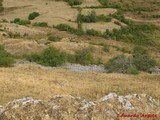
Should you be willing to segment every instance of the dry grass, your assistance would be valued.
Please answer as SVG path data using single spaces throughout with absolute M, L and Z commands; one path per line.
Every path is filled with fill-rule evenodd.
M 113 13 L 117 12 L 117 10 L 112 8 L 106 8 L 92 9 L 90 9 L 86 8 L 88 9 L 83 9 L 82 12 L 82 14 L 87 15 L 89 11 L 90 12 L 93 10 L 95 11 L 97 15 L 106 15 L 115 14 Z
M 31 53 L 36 52 L 37 52 L 37 53 L 42 51 L 45 47 L 45 45 L 41 45 L 36 42 L 37 41 L 32 41 L 21 39 L 5 39 L 7 40 L 3 40 L 2 43 L 3 44 L 5 45 L 5 49 L 10 53 L 13 55 L 22 55 Z
M 99 0 L 83 0 L 83 3 L 79 6 L 84 7 L 97 6 L 98 6 L 102 5 L 97 1 Z
M 13 1 L 9 0 L 5 0 L 4 3 L 4 7 L 6 7 L 6 9 L 3 13 L 1 13 L 0 19 L 4 18 L 8 20 L 12 20 L 15 18 L 27 19 L 29 14 L 35 11 L 40 13 L 41 15 L 34 20 L 32 21 L 35 22 L 46 22 L 50 25 L 56 25 L 59 20 L 62 22 L 60 23 L 65 23 L 70 25 L 74 24 L 72 22 L 68 22 L 68 20 L 69 20 L 75 21 L 78 13 L 77 9 L 74 9 L 69 6 L 66 2 L 59 1 L 59 2 L 47 0 L 33 0 L 35 1 L 29 0 L 22 0 L 24 1 L 16 0 Z M 7 9 L 11 9 L 9 8 L 16 8 L 13 10 L 7 10 Z M 73 26 L 74 28 L 74 25 Z
M 115 24 L 114 21 L 116 20 L 113 19 L 112 21 L 107 23 L 105 22 L 90 23 L 83 23 L 83 28 L 85 32 L 87 29 L 93 29 L 101 32 L 105 32 L 107 28 L 110 32 L 111 31 L 114 29 L 119 29 L 122 27 L 120 26 Z
M 152 96 L 155 98 L 160 99 L 160 76 L 158 75 L 154 75 L 143 73 L 137 76 L 128 75 L 122 74 L 111 74 L 91 72 L 83 73 L 75 73 L 68 70 L 62 69 L 53 70 L 49 69 L 42 69 L 38 67 L 34 66 L 18 66 L 20 67 L 6 68 L 0 68 L 0 96 L 1 96 L 0 100 L 0 104 L 4 104 L 17 98 L 21 98 L 27 96 L 31 96 L 36 99 L 46 99 L 51 96 L 56 95 L 60 95 L 64 94 L 66 95 L 70 94 L 74 96 L 79 96 L 83 98 L 87 98 L 93 100 L 99 99 L 100 98 L 108 93 L 113 92 L 115 92 L 121 95 L 133 94 L 134 93 L 142 94 L 144 93 Z

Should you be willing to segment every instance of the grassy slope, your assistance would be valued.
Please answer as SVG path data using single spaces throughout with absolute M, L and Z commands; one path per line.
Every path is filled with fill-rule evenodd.
M 39 67 L 29 66 L 20 66 L 22 67 L 6 68 L 0 68 L 0 94 L 1 98 L 0 100 L 0 104 L 4 104 L 14 99 L 23 97 L 27 96 L 31 96 L 36 99 L 46 99 L 49 97 L 54 95 L 69 94 L 76 96 L 79 96 L 83 98 L 87 98 L 93 100 L 94 100 L 98 99 L 107 94 L 111 92 L 115 92 L 119 94 L 120 95 L 124 95 L 137 93 L 138 94 L 147 94 L 159 99 L 160 99 L 160 88 L 159 90 L 160 82 L 160 76 L 158 75 L 154 75 L 143 73 L 137 76 L 134 76 L 122 74 L 110 74 L 90 72 L 84 73 L 75 73 L 64 69 L 54 70 L 40 69 Z
M 63 94 L 69 94 L 95 100 L 110 92 L 115 92 L 121 95 L 125 95 L 133 93 L 139 93 L 139 94 L 143 93 L 148 94 L 156 98 L 160 99 L 160 75 L 154 75 L 143 73 L 137 76 L 134 76 L 122 74 L 116 74 L 94 73 L 74 73 L 67 70 L 46 70 L 31 66 L 22 67 L 6 68 L 0 68 L 0 94 L 1 98 L 0 100 L 0 104 L 4 104 L 16 98 L 19 98 L 27 96 L 31 96 L 37 99 L 46 99 L 52 95 Z M 39 30 L 44 32 L 43 37 L 44 41 L 37 37 L 39 35 L 29 35 L 25 40 L 30 41 L 35 41 L 35 37 L 38 44 L 48 43 L 46 34 L 51 32 L 60 36 L 64 38 L 71 38 L 67 43 L 62 41 L 58 46 L 61 50 L 61 47 L 66 48 L 66 51 L 70 50 L 70 45 L 75 45 L 76 49 L 80 42 L 84 47 L 86 43 L 87 45 L 91 42 L 91 45 L 106 42 L 111 46 L 126 47 L 131 51 L 134 46 L 133 44 L 125 43 L 119 41 L 111 40 L 106 40 L 102 38 L 97 37 L 81 36 L 81 37 L 69 34 L 65 32 L 60 32 L 54 29 L 50 28 L 36 28 L 33 30 Z M 101 50 L 101 46 L 95 45 L 96 50 L 94 54 L 95 57 L 101 57 L 104 63 L 110 58 L 118 54 L 120 54 L 123 52 L 118 51 L 113 47 L 109 53 L 105 53 Z M 148 51 L 149 51 L 152 56 L 158 61 L 160 61 L 159 54 L 160 53 L 159 48 L 159 44 L 156 44 L 156 47 L 149 47 Z M 160 38 L 160 31 L 156 31 L 151 37 L 158 43 Z M 13 40 L 12 38 L 7 40 L 6 37 L 3 37 L 2 42 L 4 39 L 6 47 L 9 42 L 15 44 L 16 42 L 9 40 Z M 23 47 L 25 48 L 25 43 L 21 44 L 18 44 L 18 47 L 14 46 L 15 50 Z M 64 86 L 62 89 L 61 84 L 64 81 Z M 132 17 L 134 12 L 129 12 Z M 12 47 L 8 48 L 12 53 Z M 18 40 L 24 40 L 24 38 L 22 38 Z M 35 49 L 33 46 L 32 50 L 34 51 Z M 23 50 L 18 52 L 23 52 Z

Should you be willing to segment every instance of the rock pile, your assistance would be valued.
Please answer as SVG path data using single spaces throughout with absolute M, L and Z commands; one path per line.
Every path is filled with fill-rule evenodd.
M 135 94 L 131 95 L 123 96 L 118 96 L 118 95 L 114 93 L 110 93 L 99 100 L 93 102 L 86 99 L 83 99 L 79 97 L 74 97 L 69 95 L 63 96 L 55 96 L 51 98 L 47 101 L 37 100 L 32 99 L 34 98 L 29 97 L 21 99 L 14 100 L 13 102 L 9 102 L 5 107 L 0 106 L 0 120 L 91 120 L 89 119 L 98 120 L 114 120 L 119 119 L 118 114 L 122 113 L 131 115 L 132 114 L 145 114 L 151 113 L 155 115 L 153 119 L 157 119 L 158 120 L 160 116 L 160 105 L 158 101 L 147 95 L 142 94 L 142 95 Z

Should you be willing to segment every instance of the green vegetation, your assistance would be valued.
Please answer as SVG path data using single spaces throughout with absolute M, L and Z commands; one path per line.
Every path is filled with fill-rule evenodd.
M 104 43 L 102 44 L 103 48 L 104 53 L 105 52 L 109 52 L 110 50 L 110 46 L 106 43 Z
M 150 69 L 151 68 L 155 66 L 156 65 L 156 61 L 149 56 L 146 50 L 139 46 L 138 46 L 134 48 L 133 59 L 133 63 L 137 68 L 139 70 L 143 71 L 147 71 L 147 73 Z
M 56 26 L 52 26 L 55 28 L 56 28 L 61 31 L 65 31 L 78 35 L 83 35 L 84 34 L 82 30 L 83 29 L 77 29 L 73 28 L 66 24 L 60 24 Z
M 9 67 L 13 65 L 14 61 L 13 57 L 7 52 L 5 51 L 4 46 L 0 45 L 0 67 Z
M 123 73 L 132 74 L 136 74 L 137 73 L 138 75 L 138 70 L 136 68 L 132 63 L 132 60 L 129 58 L 127 58 L 123 55 L 119 55 L 115 57 L 109 60 L 109 61 L 105 66 L 107 72 L 111 73 L 112 72 Z
M 138 71 L 134 65 L 132 64 L 132 60 L 129 58 L 127 58 L 123 55 L 119 55 L 109 60 L 109 62 L 105 65 L 106 71 L 110 73 L 113 72 L 121 73 L 125 73 L 130 74 L 135 72 L 133 71 Z
M 110 22 L 112 19 L 112 17 L 107 15 L 103 15 L 97 16 L 95 11 L 94 10 L 90 11 L 89 11 L 87 15 L 82 15 L 81 13 L 81 9 L 80 12 L 77 17 L 77 23 L 81 23 L 82 25 L 82 22 L 91 23 L 93 23 L 99 21 Z
M 29 20 L 33 20 L 34 19 L 40 15 L 38 12 L 32 12 L 34 13 L 30 13 L 28 17 Z
M 12 38 L 21 38 L 22 37 L 20 33 L 16 32 L 17 33 L 8 32 L 9 37 Z
M 15 23 L 21 25 L 27 25 L 31 23 L 29 20 L 22 20 L 19 18 L 15 18 L 13 22 L 12 20 L 11 23 Z
M 77 5 L 83 4 L 82 3 L 82 1 L 80 0 L 66 0 L 70 6 Z
M 89 23 L 94 22 L 98 21 L 97 20 L 97 16 L 95 11 L 93 9 L 90 13 L 89 11 L 88 14 L 86 16 L 81 14 L 78 15 L 78 17 L 80 20 L 80 21 Z
M 121 40 L 125 42 L 128 42 L 140 45 L 153 45 L 153 41 L 148 38 L 148 35 L 153 33 L 157 28 L 155 25 L 147 24 L 137 24 L 134 23 L 130 24 L 127 26 L 122 27 L 120 30 L 115 29 L 114 28 L 112 32 L 108 31 L 108 30 L 104 33 L 103 37 L 108 38 L 112 38 L 117 40 Z
M 142 11 L 150 11 L 148 12 L 153 11 L 156 9 L 153 7 L 149 7 L 148 5 L 148 7 L 144 5 L 143 4 L 139 5 L 141 3 L 137 3 L 133 1 L 131 1 L 125 2 L 120 0 L 115 2 L 111 0 L 99 0 L 99 2 L 104 6 L 102 7 L 110 8 L 114 8 L 118 9 L 122 11 L 128 11 L 135 12 L 139 11 L 137 12 Z
M 87 35 L 98 36 L 102 36 L 102 33 L 99 31 L 97 31 L 93 29 L 90 29 L 86 30 L 86 32 Z
M 57 36 L 56 36 L 53 34 L 48 34 L 48 40 L 51 41 L 55 42 L 60 41 L 61 38 Z
M 99 0 L 99 1 L 102 5 L 107 6 L 109 4 L 109 0 Z
M 66 53 L 60 51 L 54 48 L 50 47 L 48 48 L 46 48 L 43 52 L 43 53 L 39 55 L 34 53 L 35 54 L 27 55 L 26 54 L 26 59 L 30 61 L 32 61 L 45 66 L 59 66 L 65 63 L 66 61 Z
M 150 68 L 154 67 L 156 64 L 155 60 L 154 60 L 149 56 L 147 52 L 143 47 L 138 46 L 137 45 L 134 49 L 133 55 L 129 57 L 128 58 L 123 55 L 119 55 L 115 57 L 110 60 L 109 61 L 105 66 L 107 72 L 114 72 L 123 73 L 134 74 L 138 74 L 138 71 L 142 71 L 149 72 L 150 70 Z
M 95 63 L 94 62 L 94 60 L 92 54 L 92 49 L 90 48 L 85 48 L 81 50 L 77 50 L 75 53 L 74 57 L 75 59 L 74 58 L 75 61 L 73 62 L 78 63 L 83 65 L 87 65 Z
M 97 21 L 98 21 L 111 22 L 112 18 L 111 16 L 105 15 L 99 15 L 101 16 L 97 16 Z
M 155 14 L 157 15 L 152 15 L 153 18 L 160 18 L 160 14 Z
M 4 9 L 2 2 L 2 0 L 0 0 L 0 11 L 1 13 Z
M 37 23 L 33 23 L 33 26 L 46 27 L 48 27 L 48 23 L 44 22 L 35 22 Z

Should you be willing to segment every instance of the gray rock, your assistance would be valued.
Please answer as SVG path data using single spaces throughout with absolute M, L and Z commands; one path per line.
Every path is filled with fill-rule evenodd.
M 100 99 L 100 101 L 103 101 L 101 102 L 106 101 L 113 98 L 119 96 L 115 93 L 111 93 L 107 95 Z
M 4 110 L 3 106 L 0 105 L 0 116 L 4 111 Z
M 160 67 L 154 67 L 156 68 L 151 68 L 150 70 L 152 74 L 160 74 Z

